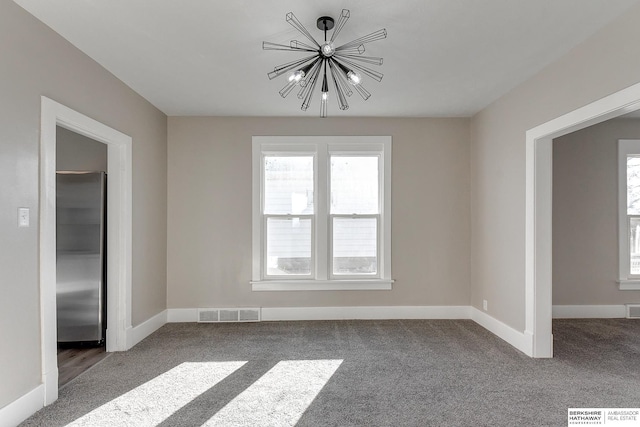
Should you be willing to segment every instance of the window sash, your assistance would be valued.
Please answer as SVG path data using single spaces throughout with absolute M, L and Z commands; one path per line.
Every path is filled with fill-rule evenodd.
M 638 224 L 632 225 L 633 220 L 640 222 L 640 215 L 627 215 L 626 227 L 627 233 L 626 232 L 628 253 L 626 270 L 629 278 L 635 279 L 640 278 L 640 250 L 637 251 L 634 260 L 634 252 L 632 248 L 633 244 L 636 248 L 640 249 L 640 234 L 638 232 Z M 634 263 L 636 266 L 636 273 L 634 273 Z
M 332 211 L 333 191 L 332 187 L 331 164 L 331 159 L 335 157 L 372 157 L 377 158 L 378 169 L 377 174 L 377 212 L 370 214 L 376 214 L 380 215 L 383 211 L 384 195 L 383 164 L 382 166 L 382 154 L 377 151 L 365 150 L 358 152 L 352 150 L 346 151 L 334 150 L 329 153 L 327 166 L 327 170 L 329 174 L 329 181 L 328 179 L 329 186 L 328 190 L 329 198 L 329 204 L 328 209 L 330 214 L 334 214 Z M 363 212 L 349 212 L 344 214 L 348 215 L 353 214 L 360 214 Z
M 305 278 L 312 279 L 316 278 L 316 258 L 315 215 L 293 215 L 263 214 L 262 239 L 262 279 L 298 280 Z M 269 269 L 268 265 L 269 261 L 268 252 L 268 223 L 269 219 L 284 220 L 292 220 L 296 219 L 305 220 L 310 220 L 311 233 L 310 238 L 311 242 L 310 247 L 310 274 L 292 274 L 280 275 L 268 274 Z
M 310 147 L 305 147 L 305 149 L 300 151 L 294 151 L 288 150 L 280 152 L 271 150 L 272 151 L 262 151 L 260 158 L 260 211 L 261 215 L 277 215 L 279 214 L 266 213 L 266 203 L 265 199 L 266 193 L 266 179 L 265 162 L 267 157 L 313 157 L 313 199 L 314 207 L 313 212 L 317 215 L 318 191 L 318 163 L 317 156 L 315 151 L 308 151 Z M 293 214 L 292 212 L 284 214 Z
M 381 218 L 381 214 L 353 214 L 349 215 L 345 214 L 331 214 L 329 217 L 329 260 L 329 275 L 330 279 L 337 280 L 364 279 L 368 279 L 381 278 L 381 240 L 380 236 Z M 334 247 L 335 247 L 333 238 L 334 218 L 357 219 L 376 219 L 376 274 L 338 274 L 334 273 Z

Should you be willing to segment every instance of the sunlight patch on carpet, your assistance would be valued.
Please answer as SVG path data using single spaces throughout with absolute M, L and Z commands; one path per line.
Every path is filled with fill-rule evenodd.
M 225 362 L 183 363 L 161 375 L 116 398 L 69 424 L 68 427 L 107 427 L 130 426 L 155 426 L 169 417 L 178 410 L 247 363 L 243 361 Z
M 341 364 L 343 360 L 298 360 L 296 361 L 281 361 L 207 421 L 203 426 L 294 426 L 308 407 Z

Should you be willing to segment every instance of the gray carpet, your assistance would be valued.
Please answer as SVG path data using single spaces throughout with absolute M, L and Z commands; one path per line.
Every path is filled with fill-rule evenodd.
M 640 407 L 640 321 L 616 319 L 612 320 L 554 320 L 555 359 L 530 359 L 470 320 L 428 320 L 289 322 L 272 322 L 237 324 L 167 324 L 128 352 L 114 354 L 64 387 L 58 400 L 24 422 L 23 426 L 107 425 L 112 426 L 156 425 L 167 426 L 235 425 L 368 426 L 567 426 L 567 407 Z

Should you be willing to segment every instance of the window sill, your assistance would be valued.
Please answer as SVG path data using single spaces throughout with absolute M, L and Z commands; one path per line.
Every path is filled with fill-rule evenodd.
M 619 285 L 619 290 L 640 290 L 640 279 L 622 279 L 617 281 Z
M 391 290 L 394 280 L 388 279 L 372 279 L 370 280 L 364 279 L 362 280 L 273 280 L 251 281 L 252 291 L 326 291 L 381 290 Z

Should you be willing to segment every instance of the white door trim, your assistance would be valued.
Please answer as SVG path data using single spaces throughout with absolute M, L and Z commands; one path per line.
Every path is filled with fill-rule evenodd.
M 640 109 L 640 83 L 638 83 L 531 129 L 526 132 L 526 193 L 525 216 L 526 231 L 525 236 L 525 334 L 532 337 L 530 356 L 537 357 L 553 357 L 553 342 L 551 326 L 552 318 L 552 228 L 552 140 L 556 138 L 636 110 Z
M 45 391 L 44 404 L 48 405 L 57 399 L 58 389 L 56 307 L 56 126 L 60 126 L 98 141 L 107 144 L 108 167 L 107 171 L 109 179 L 107 212 L 109 223 L 107 229 L 107 338 L 107 351 L 126 351 L 126 330 L 131 327 L 131 246 L 132 224 L 132 138 L 50 99 L 43 96 L 41 100 L 40 167 L 40 228 L 39 232 L 41 336 L 42 364 L 42 379 Z

